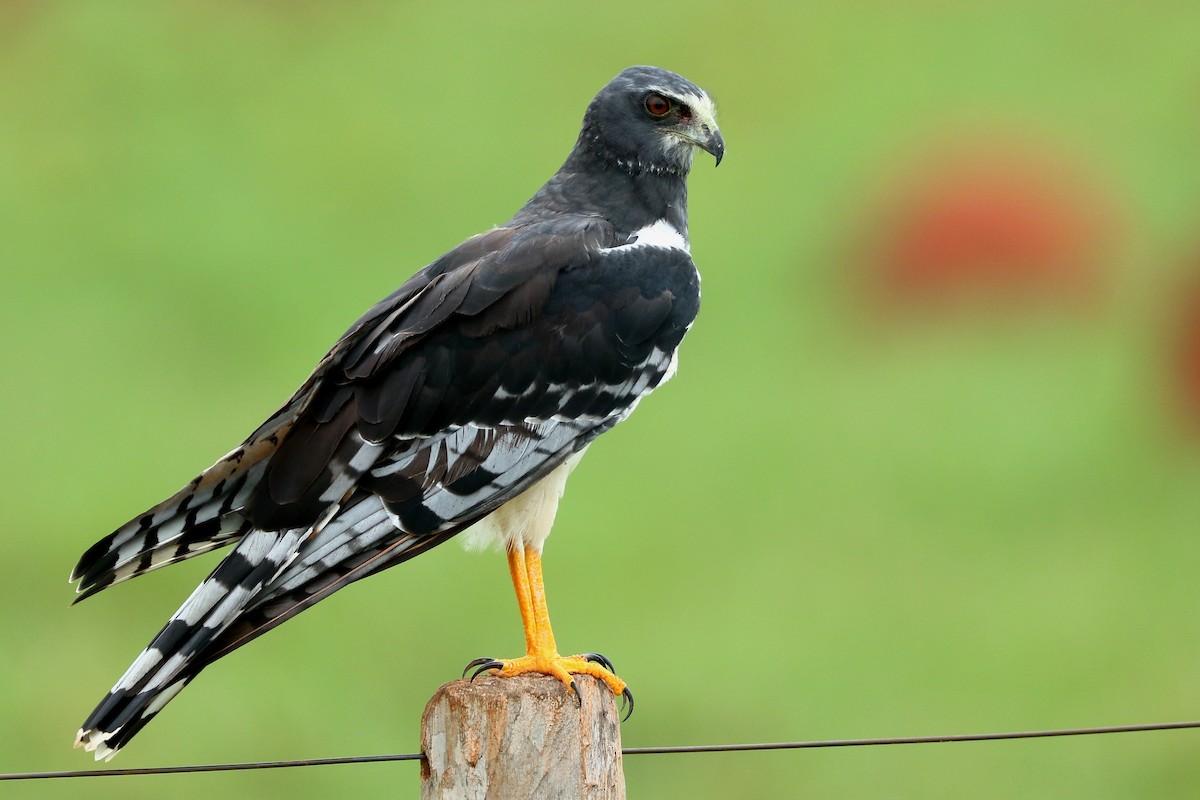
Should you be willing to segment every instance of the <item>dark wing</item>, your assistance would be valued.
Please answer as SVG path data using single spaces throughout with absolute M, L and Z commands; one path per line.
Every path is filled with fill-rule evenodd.
M 384 446 L 370 468 L 362 471 L 337 517 L 302 546 L 298 556 L 206 654 L 215 659 L 349 583 L 409 559 L 468 527 L 536 482 L 629 414 L 640 399 L 671 373 L 677 346 L 698 312 L 699 276 L 686 252 L 646 246 L 606 247 L 590 234 L 587 246 L 561 249 L 553 263 L 526 268 L 546 232 L 527 231 L 521 259 L 503 262 L 506 275 L 476 270 L 477 289 L 463 296 L 489 302 L 468 303 L 414 341 L 403 326 L 369 337 L 370 345 L 357 345 L 339 365 L 340 381 L 330 395 L 356 410 L 358 436 Z M 307 475 L 331 474 L 326 465 L 308 464 Z M 516 281 L 516 265 L 528 271 Z
M 538 411 L 535 398 L 538 360 L 550 357 L 559 339 L 544 316 L 561 275 L 589 263 L 614 238 L 610 227 L 597 221 L 568 219 L 517 228 L 500 228 L 478 238 L 491 246 L 479 256 L 441 271 L 435 262 L 419 290 L 385 300 L 352 328 L 327 357 L 296 418 L 249 501 L 247 514 L 256 528 L 279 529 L 312 524 L 349 491 L 376 462 L 410 448 L 412 441 L 436 437 L 463 424 L 494 425 L 509 421 L 519 422 Z M 591 381 L 587 364 L 576 364 L 581 382 Z M 498 389 L 505 384 L 517 392 L 508 399 Z
M 552 222 L 496 230 L 476 238 L 429 267 L 365 316 L 341 339 L 290 403 L 217 467 L 249 476 L 221 507 L 219 531 L 238 530 L 240 543 L 198 587 L 84 723 L 79 743 L 110 756 L 208 664 L 346 585 L 426 551 L 476 522 L 539 480 L 630 413 L 639 400 L 671 373 L 675 350 L 699 308 L 698 277 L 687 252 L 643 245 L 616 246 L 611 228 L 595 220 L 564 218 Z M 217 495 L 213 480 L 203 476 L 135 526 L 135 533 L 100 558 L 123 552 L 126 565 L 139 563 L 147 552 L 175 552 L 164 532 L 198 547 L 185 524 L 176 531 L 197 493 Z M 112 582 L 93 568 L 82 567 L 97 589 Z
M 470 238 L 415 275 L 362 316 L 339 340 L 295 394 L 244 442 L 167 499 L 123 525 L 87 549 L 73 569 L 70 580 L 79 582 L 76 603 L 110 586 L 191 557 L 238 541 L 255 528 L 246 517 L 246 506 L 283 441 L 291 439 L 288 452 L 303 451 L 305 443 L 332 448 L 349 432 L 336 432 L 333 426 L 316 431 L 339 398 L 328 391 L 348 350 L 389 330 L 403 314 L 411 318 L 438 304 L 439 298 L 453 282 L 446 275 L 469 273 L 477 263 L 507 248 L 516 235 L 516 228 L 498 228 Z M 297 419 L 307 420 L 306 430 L 294 438 L 288 435 Z M 310 523 L 318 520 L 323 510 L 309 507 Z M 315 451 L 304 456 L 309 464 L 322 457 L 322 452 Z M 432 315 L 425 326 L 438 318 Z M 324 454 L 331 461 L 332 451 Z

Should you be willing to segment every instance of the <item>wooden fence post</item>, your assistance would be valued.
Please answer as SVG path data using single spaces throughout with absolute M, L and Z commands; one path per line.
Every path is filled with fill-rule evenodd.
M 546 799 L 625 800 L 619 717 L 613 696 L 603 684 L 588 676 L 575 676 L 580 693 L 580 704 L 558 680 L 545 676 L 526 676 L 502 679 L 482 675 L 472 683 L 462 680 L 443 685 L 429 702 L 422 717 L 421 748 L 426 757 L 421 768 L 421 800 L 522 800 L 526 798 Z

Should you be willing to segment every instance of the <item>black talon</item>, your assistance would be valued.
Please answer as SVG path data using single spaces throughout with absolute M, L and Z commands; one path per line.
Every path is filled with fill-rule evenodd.
M 613 664 L 607 657 L 602 654 L 592 652 L 582 654 L 580 657 L 586 661 L 599 664 L 610 672 L 616 672 Z
M 623 722 L 629 719 L 633 712 L 634 706 L 634 698 L 630 689 L 627 686 L 623 691 L 621 695 L 623 706 L 627 701 L 627 709 L 622 719 Z
M 579 692 L 578 687 L 574 679 L 572 679 L 569 684 L 572 691 L 575 697 L 577 703 L 577 707 L 581 708 L 582 704 L 581 696 Z
M 465 678 L 468 672 L 474 667 L 480 666 L 482 664 L 494 661 L 495 659 L 488 657 L 484 657 L 480 658 L 477 658 L 468 663 L 465 667 L 462 673 L 462 677 Z
M 471 682 L 480 675 L 492 669 L 500 669 L 504 667 L 503 662 L 492 659 L 480 664 L 471 676 L 470 680 Z

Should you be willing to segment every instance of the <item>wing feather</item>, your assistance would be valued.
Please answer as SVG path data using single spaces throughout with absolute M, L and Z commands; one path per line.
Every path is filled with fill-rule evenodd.
M 109 754 L 132 736 L 202 668 L 345 586 L 429 550 L 486 517 L 587 447 L 594 438 L 626 417 L 642 396 L 671 374 L 674 352 L 698 308 L 698 278 L 686 251 L 616 245 L 627 239 L 593 218 L 566 218 L 493 231 L 474 238 L 428 267 L 362 317 L 329 352 L 294 397 L 249 441 L 235 461 L 201 475 L 191 486 L 88 551 L 76 572 L 93 590 L 240 537 L 239 545 L 182 607 L 80 730 L 80 744 Z

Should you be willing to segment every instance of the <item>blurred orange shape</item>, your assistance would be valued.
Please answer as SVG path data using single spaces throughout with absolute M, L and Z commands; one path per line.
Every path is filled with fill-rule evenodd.
M 1100 261 L 1108 248 L 1112 226 L 1092 182 L 1064 165 L 1047 147 L 1039 151 L 994 146 L 956 155 L 941 155 L 926 159 L 887 194 L 877 240 L 877 281 L 889 297 L 912 298 L 977 295 L 1005 297 L 1036 295 L 1075 298 L 1089 294 L 1096 287 Z

